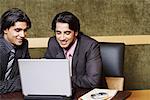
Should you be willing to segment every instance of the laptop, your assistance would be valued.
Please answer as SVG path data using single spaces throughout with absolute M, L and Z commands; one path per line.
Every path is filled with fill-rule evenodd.
M 72 96 L 71 78 L 70 76 L 69 61 L 66 59 L 18 59 L 19 70 L 20 72 L 21 82 L 23 95 L 27 98 L 36 98 L 36 100 L 39 98 L 45 100 L 42 98 L 48 98 L 48 100 L 54 100 L 56 99 L 54 98 L 58 98 L 55 100 L 64 100 L 65 99 L 57 99 L 59 98 L 70 97 Z

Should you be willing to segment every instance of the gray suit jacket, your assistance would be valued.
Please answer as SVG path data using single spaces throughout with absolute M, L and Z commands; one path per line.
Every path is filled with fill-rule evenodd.
M 17 59 L 22 58 L 30 58 L 28 50 L 28 41 L 26 40 L 24 40 L 24 43 L 22 45 L 15 48 L 16 51 L 15 56 L 15 60 L 13 64 L 13 68 L 11 74 L 11 79 L 9 80 L 4 80 L 7 67 L 7 64 L 8 62 L 10 49 L 9 49 L 4 41 L 3 37 L 0 37 L 0 93 L 3 93 L 16 91 L 21 89 L 20 78 L 19 74 L 18 65 Z
M 72 61 L 72 79 L 73 87 L 85 88 L 89 88 L 100 87 L 101 80 L 102 66 L 101 58 L 100 53 L 100 47 L 99 43 L 95 40 L 81 33 L 79 33 L 77 38 L 78 38 L 77 46 L 76 46 Z M 64 53 L 62 48 L 61 48 L 56 40 L 56 37 L 54 36 L 49 39 L 48 46 L 47 50 L 45 54 L 45 58 L 51 59 L 58 58 L 63 58 L 65 59 Z

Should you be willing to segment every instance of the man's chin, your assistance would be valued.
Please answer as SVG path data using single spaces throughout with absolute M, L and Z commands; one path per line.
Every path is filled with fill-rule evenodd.
M 62 48 L 65 49 L 69 47 L 65 45 L 61 45 Z
M 68 44 L 70 45 L 61 45 L 62 48 L 66 50 L 69 50 L 72 45 L 73 44 Z
M 19 42 L 15 43 L 16 46 L 18 46 L 22 45 L 22 42 Z

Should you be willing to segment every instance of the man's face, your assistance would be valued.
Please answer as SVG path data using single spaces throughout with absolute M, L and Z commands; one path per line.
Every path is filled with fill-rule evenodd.
M 56 25 L 56 31 L 55 29 L 56 33 L 56 38 L 60 46 L 64 49 L 69 49 L 75 41 L 77 36 L 78 32 L 74 32 L 73 30 L 69 29 L 69 24 L 67 23 L 63 23 L 57 22 Z
M 25 22 L 21 22 L 17 21 L 19 22 L 15 22 L 14 26 L 10 26 L 12 27 L 6 29 L 5 31 L 4 29 L 4 38 L 9 42 L 14 45 L 18 45 L 18 46 L 22 44 L 23 43 L 23 39 L 26 37 L 27 31 L 27 23 Z

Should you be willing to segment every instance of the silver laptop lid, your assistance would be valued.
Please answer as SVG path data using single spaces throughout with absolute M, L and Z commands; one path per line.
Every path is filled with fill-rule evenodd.
M 21 80 L 23 94 L 26 96 L 29 95 L 59 95 L 66 96 L 68 97 L 72 95 L 71 80 L 70 74 L 69 71 L 69 61 L 66 59 L 18 59 L 19 68 Z

